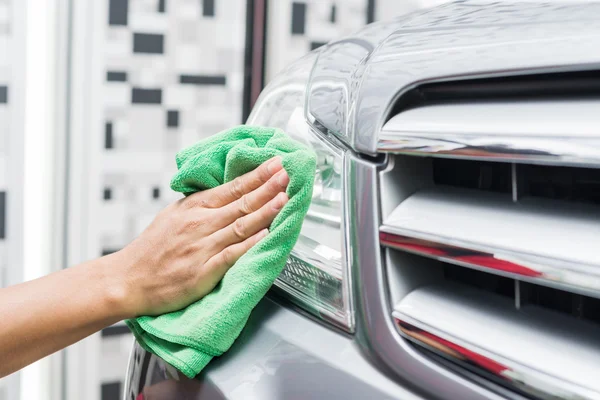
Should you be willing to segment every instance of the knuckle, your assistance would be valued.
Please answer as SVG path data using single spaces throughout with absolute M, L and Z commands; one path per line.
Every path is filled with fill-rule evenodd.
M 270 179 L 271 175 L 268 170 L 268 168 L 266 165 L 262 165 L 259 169 L 258 174 L 258 176 L 260 180 L 262 183 L 266 182 Z
M 197 200 L 197 206 L 203 208 L 211 208 L 211 203 L 208 199 L 204 198 L 200 198 L 202 199 Z
M 243 179 L 238 177 L 233 180 L 231 186 L 231 190 L 230 188 L 231 193 L 235 198 L 239 198 L 240 197 L 244 194 L 243 191 Z
M 244 214 L 249 214 L 255 211 L 252 206 L 248 195 L 245 195 L 240 198 L 239 203 L 239 210 Z
M 199 247 L 196 244 L 192 243 L 188 245 L 187 245 L 183 251 L 182 255 L 186 258 L 190 257 L 194 255 L 199 251 Z
M 246 234 L 246 226 L 245 222 L 243 218 L 238 218 L 233 225 L 233 231 L 234 235 L 240 239 L 241 239 L 245 238 Z
M 274 193 L 279 192 L 280 192 L 282 187 L 281 185 L 276 178 L 275 176 L 274 178 L 269 181 L 268 183 L 268 187 L 269 191 Z
M 187 198 L 186 197 L 188 209 L 189 208 L 194 208 L 198 207 L 205 208 L 209 208 L 210 204 L 209 200 L 203 197 L 199 196 L 192 195 Z
M 227 265 L 232 265 L 234 262 L 234 256 L 231 247 L 227 247 L 229 248 L 226 248 L 222 251 L 221 256 L 224 264 Z
M 184 230 L 187 231 L 192 231 L 196 230 L 203 225 L 203 224 L 202 220 L 195 218 L 189 218 L 185 220 L 184 225 Z
M 194 284 L 200 272 L 196 265 L 190 264 L 185 266 L 182 273 L 182 279 L 186 284 L 182 285 L 184 288 L 189 289 L 193 288 L 195 286 Z

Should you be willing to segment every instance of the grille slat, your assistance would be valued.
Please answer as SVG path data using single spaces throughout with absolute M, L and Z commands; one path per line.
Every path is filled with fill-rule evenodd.
M 541 101 L 506 103 L 491 102 L 430 105 L 405 111 L 394 117 L 382 129 L 380 150 L 389 153 L 391 167 L 381 173 L 381 206 L 383 221 L 380 227 L 380 243 L 385 249 L 394 318 L 401 334 L 411 341 L 450 360 L 459 372 L 467 370 L 526 397 L 600 399 L 600 383 L 587 373 L 600 365 L 600 261 L 597 244 L 600 233 L 600 116 L 600 101 Z
M 600 296 L 600 260 L 597 255 L 596 244 L 600 234 L 600 212 L 594 207 L 583 205 L 576 206 L 552 201 L 525 199 L 515 204 L 508 196 L 469 190 L 441 187 L 419 191 L 401 203 L 384 222 L 381 228 L 381 240 L 384 245 L 462 265 L 538 283 L 542 285 L 557 286 L 592 296 Z
M 572 320 L 558 313 L 551 312 L 532 305 L 524 306 L 522 311 L 515 310 L 510 299 L 477 289 L 449 282 L 445 284 L 417 289 L 404 298 L 395 308 L 393 315 L 403 335 L 413 342 L 430 349 L 460 365 L 476 366 L 479 372 L 501 383 L 508 384 L 532 396 L 547 398 L 544 394 L 551 392 L 557 394 L 556 398 L 577 398 L 600 399 L 600 383 L 597 379 L 597 367 L 600 362 L 600 327 L 580 320 Z
M 425 155 L 450 158 L 573 166 L 600 167 L 600 112 L 600 99 L 585 100 L 488 101 L 429 105 L 407 110 L 393 117 L 383 128 L 379 136 L 378 148 L 379 152 L 414 155 Z

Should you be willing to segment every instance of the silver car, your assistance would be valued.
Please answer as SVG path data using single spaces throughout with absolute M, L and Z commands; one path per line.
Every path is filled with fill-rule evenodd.
M 126 381 L 125 399 L 451 399 L 539 398 L 544 399 L 600 399 L 600 200 L 600 3 L 490 2 L 454 2 L 408 15 L 394 21 L 371 24 L 350 37 L 334 41 L 298 60 L 269 84 L 255 106 L 248 124 L 280 127 L 318 152 L 318 168 L 313 201 L 299 240 L 286 267 L 267 297 L 257 306 L 241 336 L 224 356 L 214 360 L 196 379 L 189 380 L 159 358 L 134 345 Z

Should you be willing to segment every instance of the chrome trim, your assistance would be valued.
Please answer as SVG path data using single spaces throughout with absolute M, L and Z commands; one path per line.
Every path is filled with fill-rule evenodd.
M 378 135 L 398 99 L 413 88 L 428 83 L 462 80 L 596 69 L 600 68 L 600 32 L 597 28 L 597 22 L 600 18 L 600 2 L 513 2 L 509 1 L 491 2 L 456 1 L 411 13 L 387 23 L 370 24 L 354 35 L 329 44 L 319 56 L 312 71 L 307 93 L 307 112 L 356 151 L 373 155 L 377 153 Z
M 510 254 L 506 252 L 498 254 L 484 252 L 464 247 L 452 246 L 439 241 L 431 241 L 412 236 L 412 232 L 407 236 L 384 232 L 390 227 L 383 226 L 379 237 L 382 245 L 415 254 L 462 266 L 537 284 L 566 290 L 595 297 L 600 297 L 600 268 L 596 266 L 584 266 L 573 264 L 560 266 L 552 265 L 556 260 L 539 260 L 535 262 L 519 254 Z M 584 267 L 580 272 L 575 270 Z
M 393 316 L 401 334 L 408 339 L 469 370 L 474 371 L 495 382 L 522 393 L 543 399 L 600 399 L 600 384 L 593 377 L 600 361 L 600 329 L 593 325 L 534 307 L 528 307 L 522 312 L 515 310 L 510 300 L 458 285 L 447 285 L 416 289 L 396 306 Z
M 393 117 L 382 129 L 378 143 L 378 151 L 404 154 L 427 155 L 471 159 L 529 163 L 549 163 L 557 165 L 600 166 L 600 112 L 600 101 L 544 101 L 447 104 L 423 107 L 405 111 Z
M 378 166 L 349 154 L 346 157 L 348 181 L 348 213 L 353 218 L 349 218 L 348 232 L 350 243 L 348 255 L 352 272 L 356 327 L 355 340 L 365 354 L 383 371 L 416 387 L 431 397 L 437 398 L 443 394 L 443 398 L 467 400 L 502 399 L 505 398 L 462 377 L 430 360 L 418 351 L 400 336 L 390 315 L 392 311 L 385 268 L 382 262 L 382 249 L 379 244 L 378 233 L 380 220 L 379 209 Z
M 414 194 L 399 205 L 380 227 L 380 238 L 383 245 L 448 262 L 542 285 L 554 287 L 590 296 L 600 298 L 600 265 L 597 253 L 596 239 L 600 233 L 600 215 L 597 208 L 580 205 L 528 199 L 513 204 L 510 198 L 499 195 L 474 191 L 445 188 L 424 190 Z

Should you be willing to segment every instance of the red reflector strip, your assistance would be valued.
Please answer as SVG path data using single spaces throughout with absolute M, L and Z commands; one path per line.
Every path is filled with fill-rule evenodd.
M 471 265 L 528 277 L 542 277 L 542 273 L 531 268 L 508 261 L 496 258 L 494 254 L 468 249 L 410 237 L 381 232 L 380 235 L 380 241 L 383 245 L 406 251 L 423 255 L 435 256 L 435 257 L 450 261 L 452 260 Z
M 403 333 L 413 339 L 425 344 L 430 344 L 421 339 L 424 337 L 437 344 L 436 348 L 442 347 L 451 350 L 450 352 L 444 351 L 445 354 L 453 354 L 453 352 L 457 353 L 465 359 L 475 364 L 489 372 L 497 376 L 502 377 L 503 372 L 510 370 L 510 368 L 502 364 L 491 359 L 466 348 L 428 332 L 413 326 L 395 317 L 396 322 Z

